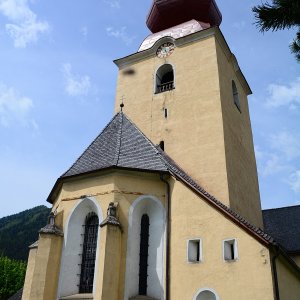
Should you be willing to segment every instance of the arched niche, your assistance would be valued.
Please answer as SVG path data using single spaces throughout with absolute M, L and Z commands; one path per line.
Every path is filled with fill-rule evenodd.
M 207 288 L 203 288 L 199 290 L 194 297 L 193 300 L 219 300 L 219 296 L 217 294 L 213 289 Z
M 141 196 L 132 204 L 129 211 L 128 224 L 127 252 L 126 259 L 125 298 L 127 300 L 139 294 L 139 272 L 141 232 L 141 221 L 143 216 L 146 215 L 149 217 L 149 236 L 148 259 L 148 274 L 147 291 L 146 296 L 156 299 L 163 299 L 164 295 L 164 255 L 165 233 L 165 210 L 160 200 L 153 196 Z
M 103 216 L 102 211 L 96 199 L 91 197 L 90 197 L 79 200 L 71 212 L 66 222 L 65 229 L 64 241 L 61 259 L 61 266 L 59 279 L 58 298 L 71 295 L 78 294 L 79 290 L 83 249 L 85 226 L 87 216 L 93 213 L 98 216 L 99 222 L 100 224 L 103 220 Z M 100 235 L 100 231 L 98 228 L 97 247 L 94 282 L 96 282 L 97 267 L 97 263 L 99 255 Z

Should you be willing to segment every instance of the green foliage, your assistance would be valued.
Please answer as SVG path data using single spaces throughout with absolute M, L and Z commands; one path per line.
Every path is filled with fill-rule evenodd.
M 262 32 L 271 30 L 276 31 L 276 30 L 289 29 L 295 27 L 299 29 L 294 40 L 290 46 L 291 50 L 295 55 L 297 60 L 300 61 L 300 0 L 273 0 L 271 4 L 267 3 L 254 7 L 253 10 L 256 19 L 256 23 Z
M 0 256 L 0 300 L 5 300 L 16 293 L 19 289 L 23 287 L 25 277 L 26 269 L 26 263 L 21 261 L 13 260 L 3 256 Z
M 38 232 L 41 228 L 45 226 L 47 222 L 47 218 L 51 210 L 45 206 L 39 206 L 32 209 L 24 211 L 18 214 L 6 217 L 0 219 L 0 253 L 12 259 L 27 261 L 28 257 L 28 247 L 38 239 Z

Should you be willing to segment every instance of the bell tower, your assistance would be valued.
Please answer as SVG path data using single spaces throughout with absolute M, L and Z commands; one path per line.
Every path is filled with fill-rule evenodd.
M 152 33 L 143 42 L 137 52 L 121 59 L 114 60 L 119 69 L 115 108 L 115 112 L 119 111 L 120 99 L 125 98 L 123 111 L 143 132 L 153 143 L 158 144 L 193 178 L 205 189 L 226 205 L 257 226 L 263 227 L 256 165 L 247 96 L 251 94 L 251 90 L 236 60 L 219 28 L 222 20 L 221 14 L 214 0 L 181 0 L 161 1 L 155 0 L 148 15 L 147 24 Z

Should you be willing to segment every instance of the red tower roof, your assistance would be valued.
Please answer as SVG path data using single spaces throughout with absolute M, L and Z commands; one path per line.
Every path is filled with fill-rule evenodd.
M 154 33 L 158 32 L 185 22 L 194 19 L 201 22 L 208 23 L 212 26 L 219 26 L 222 20 L 222 16 L 220 11 L 215 1 L 216 0 L 154 0 L 148 16 L 146 23 L 151 32 Z

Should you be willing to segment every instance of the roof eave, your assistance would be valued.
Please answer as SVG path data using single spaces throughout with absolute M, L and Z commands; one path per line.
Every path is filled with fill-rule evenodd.
M 161 174 L 159 173 L 167 174 L 171 174 L 167 171 L 161 170 L 154 170 L 137 168 L 133 168 L 116 166 L 110 166 L 108 167 L 91 171 L 83 173 L 67 176 L 62 177 L 58 178 L 49 195 L 46 201 L 53 205 L 54 201 L 62 187 L 65 182 L 71 180 L 76 179 L 82 177 L 91 176 L 97 173 L 99 173 L 111 170 L 116 170 L 131 171 L 135 172 L 152 173 L 156 173 Z

